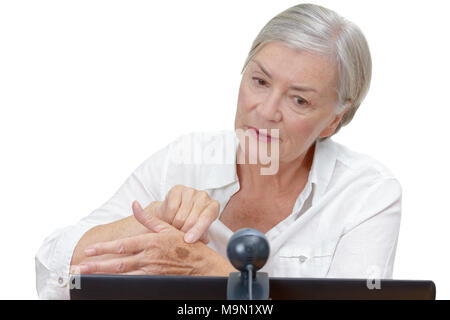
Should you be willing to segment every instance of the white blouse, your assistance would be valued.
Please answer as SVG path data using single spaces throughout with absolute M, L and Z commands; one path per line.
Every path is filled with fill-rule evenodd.
M 401 209 L 401 186 L 388 169 L 376 160 L 366 155 L 355 152 L 329 138 L 322 141 L 316 140 L 313 162 L 306 186 L 298 196 L 290 215 L 266 233 L 270 246 L 270 256 L 266 264 L 260 271 L 267 272 L 272 277 L 349 278 L 376 279 L 392 278 L 394 261 L 400 225 Z M 240 189 L 236 168 L 236 154 L 239 143 L 235 130 L 210 132 L 193 132 L 181 136 L 151 156 L 138 167 L 110 199 L 76 224 L 56 231 L 47 237 L 35 257 L 37 290 L 41 299 L 69 299 L 69 267 L 74 248 L 85 232 L 97 225 L 109 223 L 132 215 L 131 203 L 137 199 L 143 207 L 154 201 L 162 201 L 173 186 L 179 184 L 208 192 L 210 197 L 221 202 L 220 215 L 230 198 Z M 211 240 L 208 245 L 226 258 L 226 246 L 233 232 L 218 219 L 210 226 L 209 233 Z

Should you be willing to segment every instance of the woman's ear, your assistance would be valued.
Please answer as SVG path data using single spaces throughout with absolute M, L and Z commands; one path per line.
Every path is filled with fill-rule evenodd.
M 351 106 L 351 99 L 346 101 L 344 110 L 339 113 L 340 114 L 335 115 L 333 119 L 327 127 L 320 133 L 319 137 L 321 138 L 325 138 L 333 134 L 341 121 L 341 120 L 343 116 L 348 110 Z

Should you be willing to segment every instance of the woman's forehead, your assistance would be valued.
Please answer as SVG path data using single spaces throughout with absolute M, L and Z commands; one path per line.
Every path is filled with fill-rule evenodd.
M 253 70 L 256 69 L 260 70 L 271 78 L 285 81 L 296 82 L 309 82 L 328 85 L 336 85 L 337 73 L 337 67 L 335 62 L 328 57 L 318 53 L 313 53 L 305 50 L 295 49 L 286 45 L 278 43 L 268 43 L 261 48 L 250 61 Z

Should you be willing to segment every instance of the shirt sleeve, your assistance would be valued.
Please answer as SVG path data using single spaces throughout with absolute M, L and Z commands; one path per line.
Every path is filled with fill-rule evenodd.
M 327 277 L 332 278 L 389 279 L 393 277 L 393 269 L 398 239 L 401 216 L 401 203 L 402 191 L 399 182 L 393 178 L 384 178 L 372 185 L 361 200 L 360 210 L 351 216 L 345 227 L 344 231 L 338 242 Z
M 56 230 L 46 238 L 35 256 L 36 278 L 36 286 L 39 299 L 69 299 L 70 279 L 69 270 L 73 251 L 81 237 L 90 229 L 98 225 L 110 223 L 124 218 L 132 214 L 131 203 L 137 199 L 143 207 L 154 201 L 161 201 L 164 197 L 162 191 L 165 180 L 169 156 L 172 144 L 169 144 L 144 161 L 126 180 L 115 194 L 105 203 L 74 225 Z

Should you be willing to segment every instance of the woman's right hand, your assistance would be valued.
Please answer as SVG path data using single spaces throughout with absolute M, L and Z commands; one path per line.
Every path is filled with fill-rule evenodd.
M 207 244 L 209 241 L 208 231 L 209 227 L 219 215 L 220 207 L 220 203 L 216 200 L 212 199 L 206 191 L 203 191 L 181 185 L 175 185 L 168 193 L 164 201 L 156 201 L 149 204 L 144 210 L 133 210 L 135 218 L 142 224 L 146 221 L 146 214 L 155 215 L 160 219 L 172 225 L 185 233 L 184 241 L 188 243 L 193 243 L 199 240 Z M 134 201 L 133 207 L 137 205 Z

